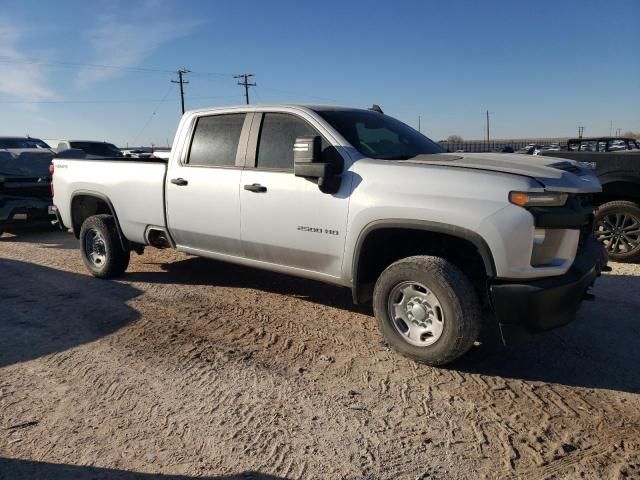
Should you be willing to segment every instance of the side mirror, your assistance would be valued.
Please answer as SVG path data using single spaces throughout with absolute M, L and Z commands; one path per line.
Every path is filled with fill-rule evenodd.
M 325 162 L 322 162 L 321 140 L 320 136 L 297 137 L 293 145 L 294 159 L 294 172 L 295 176 L 313 179 L 318 179 L 319 182 L 329 174 L 328 169 L 329 165 Z
M 320 136 L 297 137 L 293 145 L 294 158 L 294 175 L 316 181 L 318 186 L 323 193 L 334 193 L 338 191 L 340 184 L 339 172 L 337 172 L 334 163 L 325 161 L 322 149 L 322 140 Z
M 294 161 L 295 167 L 299 164 L 320 163 L 322 154 L 321 149 L 321 136 L 306 136 L 304 137 L 297 137 L 293 145 Z

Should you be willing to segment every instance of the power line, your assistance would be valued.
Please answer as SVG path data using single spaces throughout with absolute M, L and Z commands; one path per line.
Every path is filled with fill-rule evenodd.
M 180 69 L 176 72 L 178 75 L 178 80 L 171 80 L 172 83 L 176 83 L 180 86 L 181 108 L 182 114 L 186 113 L 185 112 L 184 93 L 184 87 L 183 89 L 184 84 L 189 83 L 189 82 L 184 80 L 182 76 L 189 72 L 189 70 L 182 68 L 184 69 Z
M 249 87 L 252 86 L 257 86 L 257 84 L 255 83 L 249 83 L 248 80 L 250 77 L 254 77 L 256 75 L 252 74 L 244 73 L 245 74 L 234 75 L 234 78 L 238 79 L 243 78 L 243 82 L 238 82 L 238 85 L 244 86 L 245 94 L 246 104 L 250 104 L 249 97 Z
M 173 87 L 170 85 L 164 96 L 162 98 L 157 104 L 155 108 L 147 120 L 142 128 L 138 133 L 134 139 L 135 140 L 131 143 L 136 145 L 137 140 L 147 127 L 153 118 L 156 114 L 161 105 L 166 99 L 171 91 Z
M 140 72 L 167 73 L 173 72 L 172 70 L 166 69 L 161 69 L 136 67 L 109 65 L 74 62 L 65 62 L 45 61 L 38 59 L 16 59 L 12 57 L 4 56 L 0 56 L 0 63 L 5 64 L 43 65 L 48 66 L 54 66 L 72 68 L 88 68 L 109 69 L 124 70 Z
M 0 104 L 95 104 L 112 104 L 135 103 L 152 103 L 157 102 L 157 99 L 109 99 L 107 100 L 94 99 L 90 100 L 14 100 L 0 100 Z M 191 100 L 201 100 L 227 98 L 237 98 L 237 95 L 223 95 L 219 96 L 202 96 L 190 97 Z
M 14 57 L 4 55 L 0 55 L 0 64 L 11 64 L 38 65 L 59 67 L 68 68 L 86 68 L 107 69 L 120 70 L 143 73 L 173 73 L 175 70 L 156 68 L 134 67 L 119 65 L 114 65 L 98 64 L 78 62 L 64 62 L 43 60 L 35 58 L 23 58 L 19 59 Z M 204 76 L 210 76 L 231 77 L 234 73 L 216 72 L 193 72 L 193 74 Z

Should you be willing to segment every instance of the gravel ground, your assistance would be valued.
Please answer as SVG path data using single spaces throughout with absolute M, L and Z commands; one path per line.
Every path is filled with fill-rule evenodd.
M 597 301 L 584 304 L 577 321 L 565 328 L 534 337 L 516 348 L 505 349 L 489 339 L 447 369 L 419 365 L 391 352 L 382 343 L 369 309 L 351 306 L 349 291 L 313 282 L 153 249 L 133 258 L 129 271 L 117 281 L 102 281 L 89 277 L 80 258 L 76 241 L 69 233 L 49 232 L 4 236 L 0 240 L 0 479 L 51 479 L 322 478 L 640 478 L 640 265 L 616 265 L 595 286 Z

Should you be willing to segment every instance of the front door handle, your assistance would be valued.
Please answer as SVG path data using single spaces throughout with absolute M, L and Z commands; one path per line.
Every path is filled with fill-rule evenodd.
M 184 186 L 188 185 L 188 181 L 182 178 L 175 178 L 170 180 L 172 184 L 174 184 L 180 186 Z
M 255 184 L 248 185 L 244 185 L 244 189 L 252 192 L 259 193 L 266 192 L 268 188 L 257 183 L 253 183 Z

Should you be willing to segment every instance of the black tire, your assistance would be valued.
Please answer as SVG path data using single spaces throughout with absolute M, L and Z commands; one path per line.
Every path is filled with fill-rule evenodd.
M 632 262 L 640 260 L 640 204 L 628 201 L 612 201 L 602 205 L 597 209 L 594 220 L 594 233 L 596 237 L 604 246 L 607 251 L 610 260 L 618 262 Z
M 93 276 L 105 279 L 121 275 L 127 269 L 130 259 L 130 251 L 123 249 L 118 233 L 115 220 L 112 215 L 103 214 L 92 216 L 86 219 L 82 225 L 80 233 L 81 255 L 86 266 Z
M 467 352 L 478 338 L 482 322 L 481 311 L 476 293 L 466 276 L 453 264 L 441 257 L 429 256 L 415 256 L 400 260 L 392 264 L 381 274 L 376 283 L 373 298 L 373 306 L 379 329 L 389 346 L 398 352 L 417 361 L 434 366 L 447 364 Z M 426 346 L 412 344 L 401 331 L 402 324 L 407 325 L 401 318 L 396 319 L 391 313 L 392 305 L 395 305 L 395 298 L 389 298 L 402 286 L 413 282 L 425 287 L 436 297 L 438 305 L 434 310 L 438 312 L 441 322 L 439 337 L 431 344 Z M 405 294 L 403 290 L 401 299 L 405 303 Z M 430 341 L 428 335 L 424 341 Z

